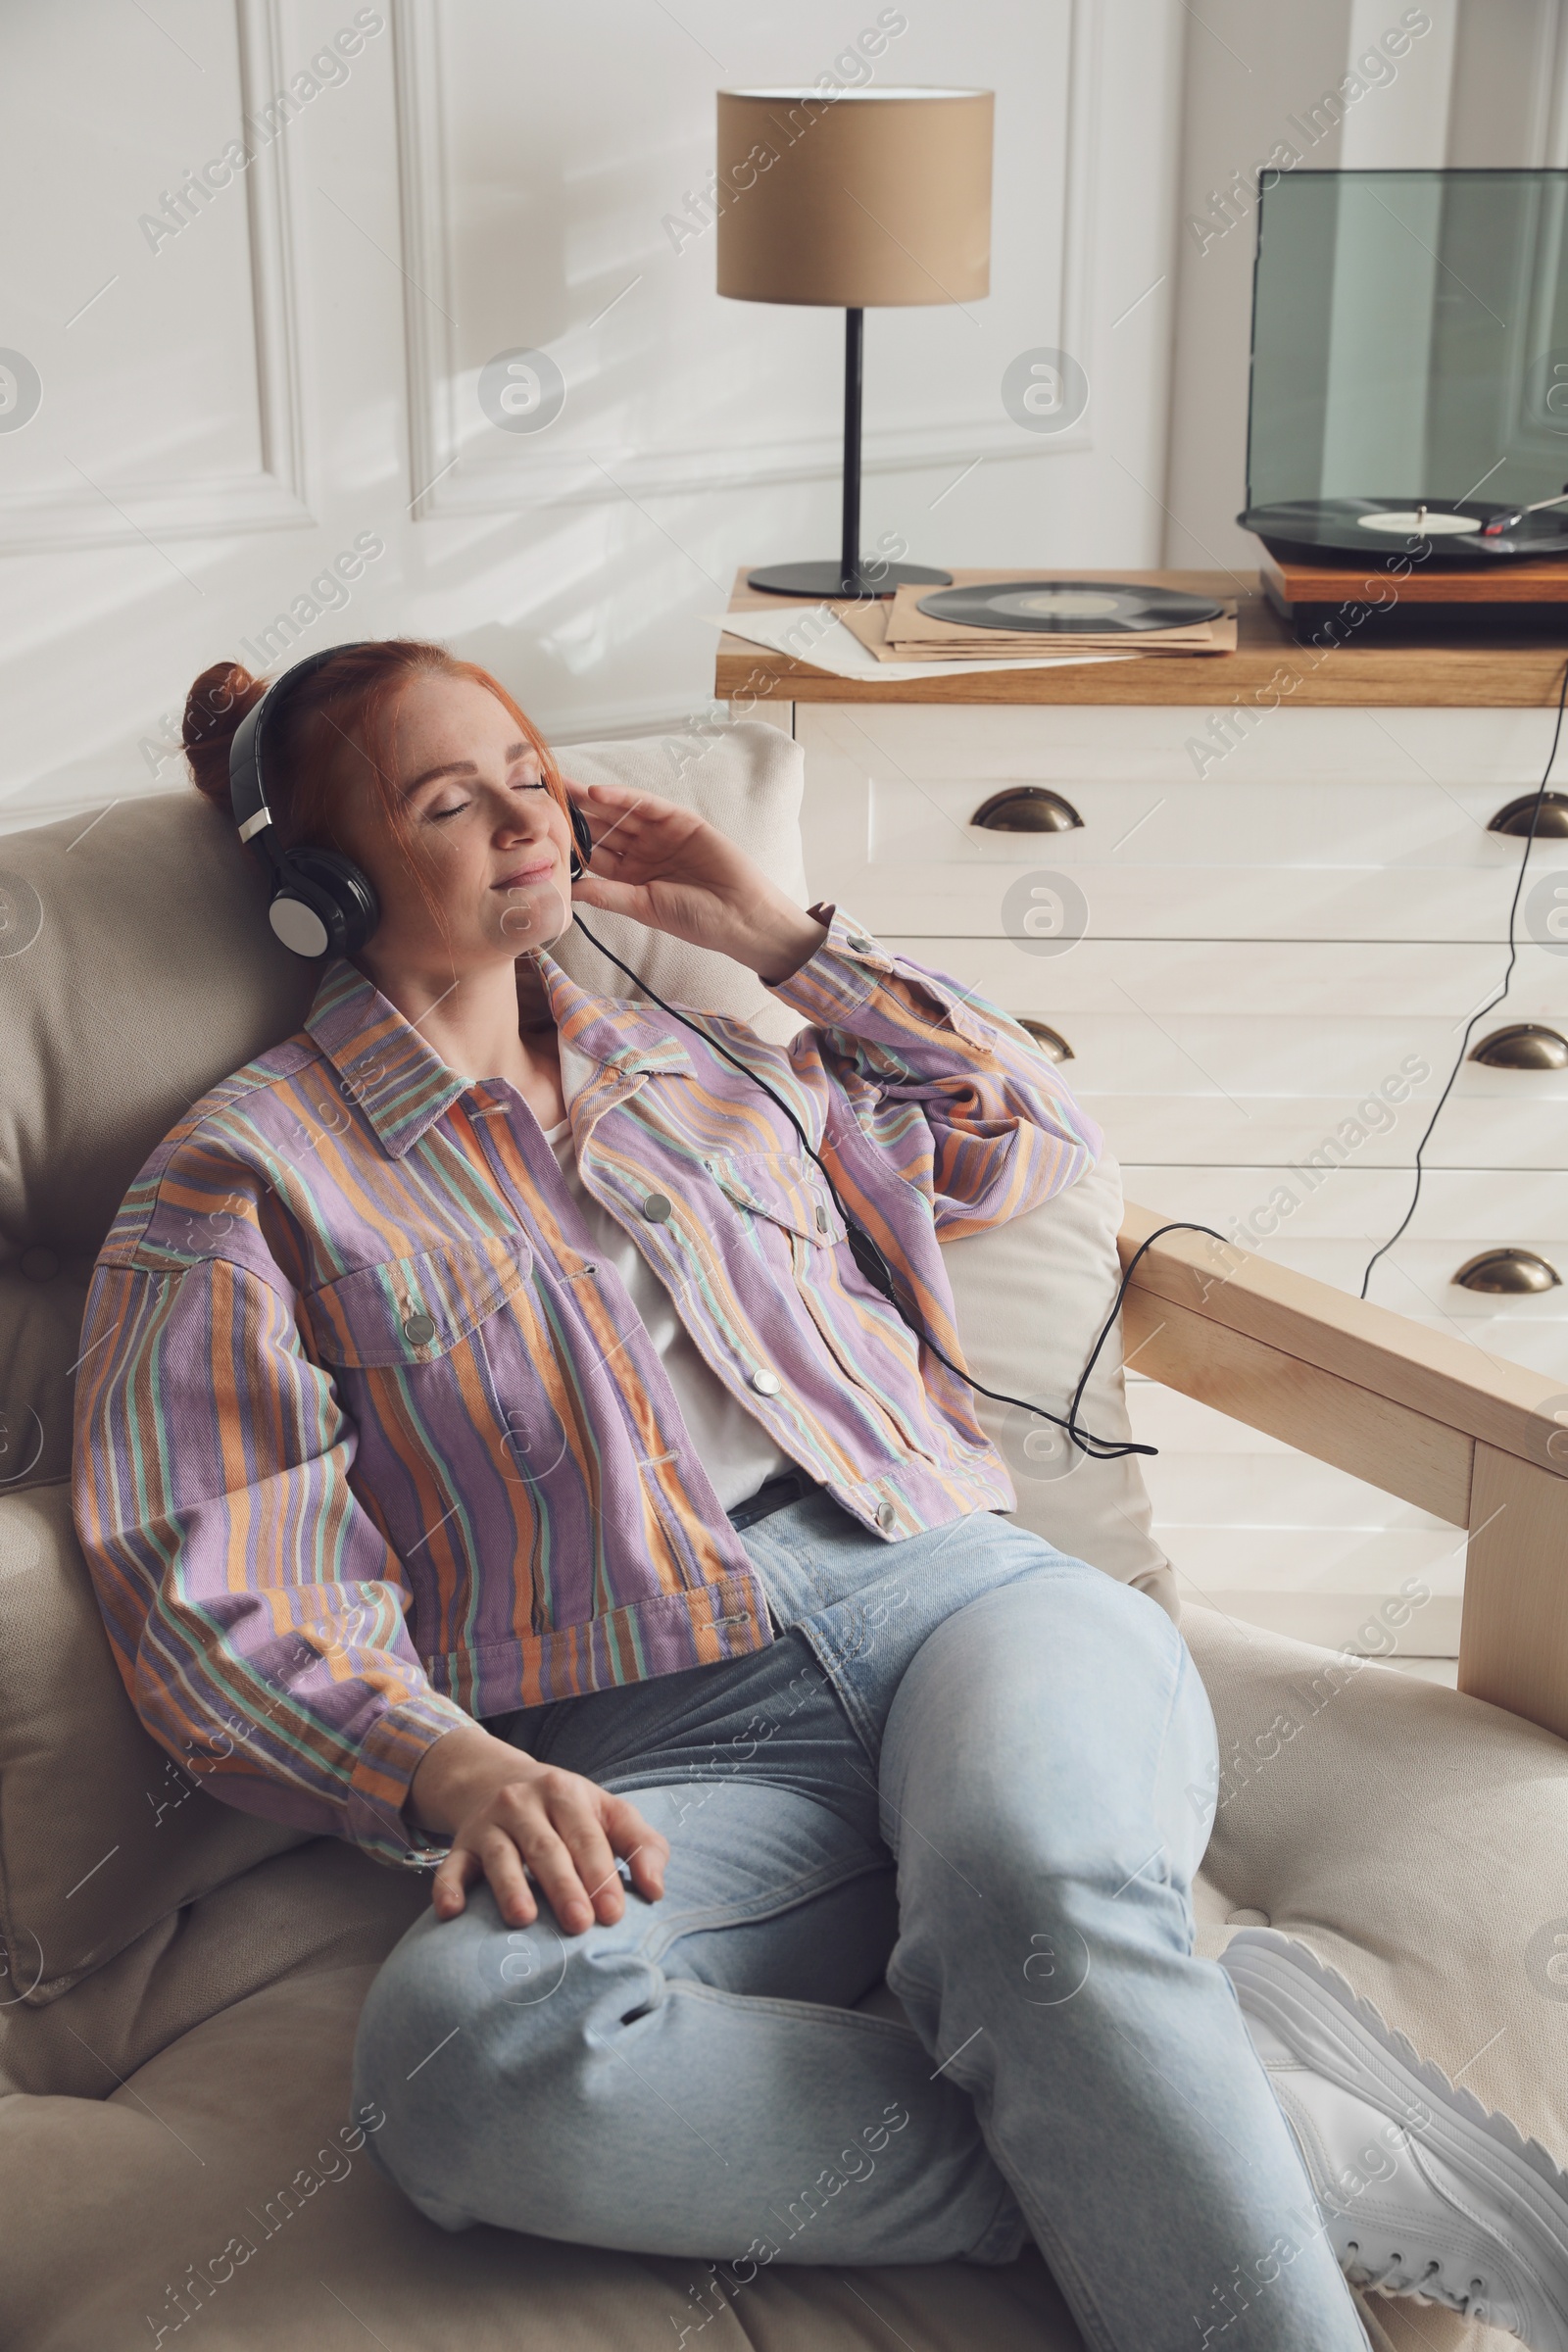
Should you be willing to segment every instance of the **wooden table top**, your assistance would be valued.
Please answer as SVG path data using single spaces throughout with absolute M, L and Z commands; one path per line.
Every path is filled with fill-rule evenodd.
M 1221 571 L 1021 567 L 1010 577 L 1124 580 L 1237 600 L 1239 650 L 1230 655 L 1170 655 L 1049 669 L 971 672 L 952 677 L 864 681 L 841 677 L 725 631 L 719 638 L 715 662 L 714 699 L 744 703 L 749 698 L 807 702 L 1199 706 L 1208 709 L 1292 707 L 1555 706 L 1568 651 L 1568 615 L 1556 630 L 1508 625 L 1466 636 L 1450 622 L 1417 623 L 1409 608 L 1396 616 L 1399 637 L 1384 614 L 1366 605 L 1340 608 L 1330 640 L 1298 642 L 1252 577 Z M 810 600 L 759 594 L 746 587 L 746 564 L 736 574 L 729 611 L 807 607 Z M 1368 596 L 1386 600 L 1398 583 L 1383 580 L 1375 567 L 1368 579 Z

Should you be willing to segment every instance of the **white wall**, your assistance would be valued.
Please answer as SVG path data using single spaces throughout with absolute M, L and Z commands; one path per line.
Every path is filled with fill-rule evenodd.
M 556 740 L 662 724 L 708 707 L 718 616 L 737 564 L 837 552 L 842 316 L 720 301 L 713 292 L 713 236 L 691 202 L 710 167 L 715 86 L 815 79 L 882 19 L 897 26 L 874 68 L 841 66 L 839 78 L 983 84 L 998 91 L 993 292 L 984 303 L 870 313 L 866 332 L 864 543 L 898 529 L 915 560 L 962 564 L 1155 564 L 1162 541 L 1184 32 L 1182 0 L 978 0 L 964 9 L 883 11 L 876 0 L 686 0 L 673 12 L 641 0 L 75 0 L 70 9 L 7 12 L 0 151 L 13 223 L 11 302 L 0 337 L 38 371 L 41 407 L 12 431 L 0 376 L 1 827 L 38 821 L 122 794 L 187 787 L 169 733 L 193 675 L 223 656 L 260 667 L 276 615 L 293 613 L 297 651 L 357 634 L 429 633 L 492 666 Z M 999 392 L 1009 360 L 1040 345 L 1070 348 L 1090 374 L 1091 405 L 1077 428 L 1050 439 L 1016 425 Z M 565 405 L 544 432 L 501 431 L 478 405 L 484 363 L 519 347 L 545 349 L 563 373 Z M 188 189 L 177 234 L 149 224 L 187 172 L 220 160 L 246 116 L 293 90 L 296 117 L 204 199 Z
M 1164 562 L 1233 567 L 1239 578 L 1255 578 L 1259 544 L 1233 521 L 1245 504 L 1249 360 L 1255 214 L 1250 192 L 1257 167 L 1286 146 L 1312 170 L 1568 165 L 1568 14 L 1561 0 L 1202 0 L 1187 44 L 1179 188 L 1177 297 Z M 1392 71 L 1355 74 L 1357 61 L 1400 29 L 1412 37 Z
M 927 11 L 867 0 L 74 0 L 71 9 L 11 9 L 0 36 L 0 172 L 15 234 L 0 342 L 38 371 L 42 405 L 19 430 L 10 377 L 0 372 L 0 829 L 184 780 L 168 732 L 193 675 L 225 655 L 263 666 L 277 614 L 294 614 L 298 650 L 355 634 L 425 632 L 493 666 L 557 741 L 670 723 L 708 707 L 718 616 L 738 564 L 838 552 L 840 315 L 719 301 L 701 189 L 711 163 L 714 87 L 753 80 L 966 82 L 998 92 L 993 291 L 983 303 L 872 312 L 866 329 L 864 544 L 898 530 L 914 559 L 948 564 L 1219 564 L 1253 577 L 1258 549 L 1232 519 L 1243 502 L 1255 167 L 1285 139 L 1314 165 L 1568 162 L 1568 0 L 1430 0 L 1396 76 L 1312 125 L 1359 55 L 1410 12 L 1401 0 L 990 0 Z M 1082 422 L 1054 438 L 1020 428 L 1000 397 L 1007 362 L 1042 345 L 1071 350 L 1092 387 Z M 484 363 L 519 347 L 544 349 L 563 372 L 564 407 L 544 432 L 502 432 L 478 404 Z M 172 233 L 146 225 L 190 169 L 205 166 L 280 91 L 295 116 Z M 378 543 L 346 592 L 327 567 Z

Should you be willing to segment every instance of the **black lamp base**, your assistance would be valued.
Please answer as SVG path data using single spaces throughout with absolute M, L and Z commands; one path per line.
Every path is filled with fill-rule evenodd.
M 875 599 L 890 597 L 901 584 L 943 586 L 952 585 L 951 572 L 912 564 L 878 564 L 874 573 L 861 567 L 847 573 L 840 560 L 825 560 L 766 566 L 748 573 L 747 586 L 757 592 L 833 600 L 857 597 Z

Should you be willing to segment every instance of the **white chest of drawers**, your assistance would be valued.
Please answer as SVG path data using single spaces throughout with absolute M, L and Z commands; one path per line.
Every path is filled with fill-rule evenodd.
M 1453 1065 L 1467 1019 L 1503 985 L 1509 911 L 1526 841 L 1490 821 L 1539 785 L 1552 737 L 1552 709 L 1389 702 L 1369 707 L 1282 704 L 1209 759 L 1208 710 L 1185 704 L 834 701 L 827 680 L 812 678 L 809 699 L 767 710 L 806 745 L 806 859 L 812 893 L 843 904 L 890 945 L 957 976 L 1008 1011 L 1049 1026 L 1067 1049 L 1061 1072 L 1121 1159 L 1129 1199 L 1199 1221 L 1348 1290 L 1410 1205 L 1415 1150 Z M 1432 1591 L 1402 1638 L 1411 1654 L 1456 1655 L 1463 1551 L 1458 1532 L 1148 1382 L 1131 1365 L 1134 1426 L 1162 1450 L 1147 1467 L 1160 1534 L 1188 1589 L 1235 1614 L 1323 1642 L 1352 1642 L 1377 1598 L 1416 1573 Z M 1420 1200 L 1402 1238 L 1373 1271 L 1370 1298 L 1568 1382 L 1568 1073 L 1541 1039 L 1544 1067 L 1463 1062 L 1427 1150 Z M 1568 1041 L 1568 837 L 1537 832 L 1520 906 L 1518 954 L 1506 1001 L 1476 1024 L 1470 1046 L 1523 1022 Z M 1453 1279 L 1477 1255 L 1524 1250 L 1562 1282 L 1517 1295 L 1473 1291 Z

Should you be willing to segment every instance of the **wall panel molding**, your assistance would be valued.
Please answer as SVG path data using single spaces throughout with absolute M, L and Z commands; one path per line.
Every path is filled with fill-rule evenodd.
M 135 539 L 208 536 L 313 525 L 307 499 L 289 140 L 287 129 L 255 155 L 244 172 L 256 359 L 256 398 L 263 461 L 260 470 L 224 477 L 122 486 L 110 479 L 99 491 L 83 480 L 78 490 L 16 491 L 0 495 L 0 552 L 20 552 L 116 544 Z M 284 87 L 282 0 L 233 0 L 243 111 L 247 117 Z
M 493 455 L 477 465 L 464 449 L 458 409 L 468 381 L 459 367 L 454 335 L 453 250 L 438 0 L 393 0 L 405 299 L 412 513 L 416 519 L 560 505 L 595 505 L 622 498 L 735 491 L 840 477 L 843 440 L 836 430 L 732 446 L 603 444 L 592 454 L 527 441 L 511 460 Z M 1069 74 L 1057 341 L 1092 373 L 1090 277 L 1097 110 L 1100 96 L 1099 11 L 1095 0 L 1069 0 Z M 916 428 L 866 424 L 862 435 L 862 472 L 885 473 L 917 467 L 1082 454 L 1095 446 L 1089 420 L 1052 437 L 1020 433 L 994 397 L 984 407 Z

